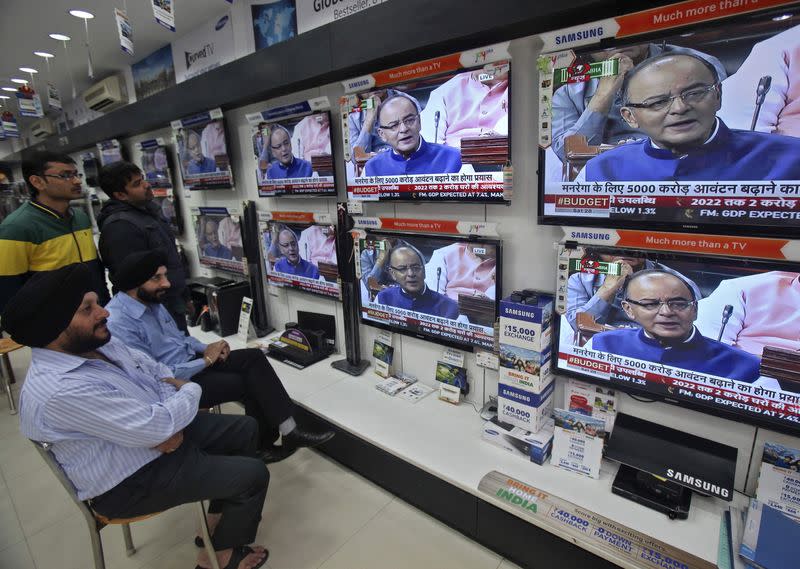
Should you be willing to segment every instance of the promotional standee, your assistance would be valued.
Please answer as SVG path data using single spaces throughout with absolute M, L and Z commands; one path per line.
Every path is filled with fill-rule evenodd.
M 246 115 L 251 128 L 253 152 L 256 164 L 256 180 L 260 197 L 307 195 L 336 195 L 331 147 L 330 118 L 330 104 L 326 96 Z
M 541 35 L 547 52 L 539 58 L 540 223 L 577 224 L 611 227 L 647 227 L 679 230 L 795 236 L 800 214 L 800 163 L 792 158 L 800 153 L 800 132 L 791 100 L 797 78 L 791 66 L 800 35 L 795 18 L 785 17 L 782 1 L 730 2 L 695 0 Z M 640 34 L 648 34 L 647 41 L 635 38 Z
M 352 200 L 398 200 L 504 202 L 503 168 L 510 162 L 510 59 L 507 42 L 410 64 L 343 82 L 346 95 L 340 100 L 348 197 Z
M 240 219 L 238 210 L 222 207 L 196 207 L 191 209 L 198 250 L 200 264 L 211 267 L 239 274 L 245 274 L 244 250 L 243 245 Z
M 233 178 L 227 146 L 222 109 L 215 109 L 171 122 L 173 130 L 184 188 L 188 190 L 203 190 L 224 189 L 233 188 Z
M 168 221 L 173 232 L 177 235 L 183 234 L 183 218 L 178 202 L 178 196 L 174 192 L 173 180 L 170 165 L 170 154 L 163 138 L 144 140 L 137 145 L 141 153 L 141 169 L 153 192 L 154 200 L 159 206 L 163 217 Z

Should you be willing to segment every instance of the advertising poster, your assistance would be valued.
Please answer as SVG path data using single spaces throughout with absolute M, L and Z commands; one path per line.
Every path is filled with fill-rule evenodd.
M 227 63 L 235 59 L 234 38 L 229 10 L 219 17 L 214 18 L 171 43 L 175 72 L 176 82 L 180 83 Z
M 326 96 L 246 115 L 251 128 L 253 150 L 256 163 L 256 178 L 260 197 L 286 195 L 336 195 L 331 144 L 329 102 Z
M 345 96 L 341 98 L 341 107 L 348 200 L 455 201 L 504 203 L 503 167 L 510 161 L 509 126 L 510 100 L 509 91 L 511 66 L 508 44 L 504 43 L 411 64 L 345 81 Z
M 176 84 L 171 45 L 167 44 L 131 66 L 137 101 L 147 97 Z
M 48 106 L 53 109 L 62 110 L 62 104 L 59 91 L 53 84 L 48 82 L 46 85 L 48 96 Z
M 298 33 L 304 33 L 319 27 L 347 17 L 382 3 L 387 0 L 340 0 L 336 1 L 324 0 L 296 0 L 297 8 L 297 23 Z
M 289 39 L 297 35 L 296 11 L 295 0 L 274 0 L 269 2 L 251 5 L 251 10 L 255 49 L 258 50 Z
M 19 138 L 19 133 L 17 121 L 13 114 L 8 111 L 4 111 L 0 116 L 0 122 L 5 138 Z
M 151 0 L 152 8 L 156 22 L 173 32 L 176 30 L 175 25 L 174 3 L 173 0 Z
M 26 117 L 31 117 L 40 118 L 44 116 L 44 113 L 40 97 L 37 93 L 27 86 L 24 86 L 17 90 L 16 95 L 18 102 L 20 115 Z
M 221 109 L 212 110 L 171 122 L 178 151 L 181 172 L 184 188 L 190 190 L 228 189 L 233 187 L 233 179 L 227 147 L 223 116 Z
M 132 27 L 125 11 L 119 9 L 115 9 L 115 16 L 119 38 L 121 49 L 130 55 L 134 55 L 133 34 Z

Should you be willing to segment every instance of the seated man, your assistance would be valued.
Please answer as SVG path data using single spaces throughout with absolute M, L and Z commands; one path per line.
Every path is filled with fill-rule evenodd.
M 578 176 L 577 181 L 657 181 L 678 180 L 695 181 L 742 180 L 800 180 L 800 161 L 789 158 L 800 155 L 800 140 L 793 137 L 730 129 L 715 115 L 721 106 L 722 92 L 716 69 L 704 59 L 688 54 L 666 54 L 645 60 L 628 73 L 622 88 L 624 104 L 621 110 L 622 116 L 629 125 L 642 131 L 648 138 L 626 144 L 592 158 Z
M 636 273 L 629 278 L 626 286 L 623 307 L 630 317 L 641 325 L 641 329 L 624 329 L 602 332 L 596 335 L 587 343 L 585 348 L 750 383 L 759 380 L 760 359 L 756 356 L 702 336 L 693 325 L 697 315 L 697 300 L 693 290 L 686 281 L 678 276 L 659 269 L 646 269 Z M 778 387 L 777 381 L 765 377 L 773 387 Z
M 420 112 L 414 101 L 406 95 L 399 94 L 389 97 L 378 106 L 377 117 L 380 136 L 393 150 L 378 153 L 365 164 L 365 176 L 380 176 L 443 173 L 457 173 L 461 168 L 461 156 L 458 149 L 439 144 L 426 142 L 421 136 Z
M 294 232 L 290 229 L 284 229 L 278 233 L 278 248 L 282 256 L 274 265 L 274 270 L 278 272 L 300 276 L 315 279 L 319 279 L 320 275 L 317 267 L 311 263 L 301 258 L 297 238 Z
M 258 425 L 251 417 L 197 413 L 202 390 L 197 384 L 176 379 L 168 368 L 111 336 L 106 324 L 108 312 L 97 303 L 97 295 L 92 290 L 90 270 L 83 264 L 73 264 L 51 272 L 38 273 L 11 299 L 2 317 L 3 325 L 15 341 L 32 347 L 32 360 L 20 397 L 20 429 L 30 439 L 52 443 L 55 457 L 76 489 L 79 500 L 88 500 L 93 511 L 110 518 L 128 518 L 159 512 L 181 504 L 210 499 L 210 519 L 220 517 L 212 538 L 220 568 L 254 569 L 265 564 L 268 552 L 260 546 L 246 546 L 256 538 L 270 475 L 262 461 L 253 457 L 258 439 Z M 198 555 L 199 568 L 211 567 L 205 552 Z
M 312 167 L 309 161 L 294 156 L 289 131 L 281 125 L 273 125 L 270 135 L 268 147 L 264 148 L 260 157 L 260 161 L 266 161 L 270 153 L 275 159 L 269 166 L 266 172 L 266 179 L 275 180 L 291 178 L 307 178 L 313 176 Z
M 294 407 L 280 380 L 262 352 L 257 349 L 230 350 L 229 344 L 223 340 L 207 345 L 181 332 L 172 318 L 161 303 L 170 285 L 166 275 L 165 259 L 160 250 L 130 254 L 120 265 L 114 279 L 114 284 L 119 291 L 107 305 L 110 314 L 107 326 L 115 336 L 127 344 L 141 350 L 170 369 L 176 378 L 194 381 L 204 389 L 199 406 L 208 407 L 231 401 L 244 401 L 246 414 L 258 420 L 261 436 L 259 447 L 265 462 L 274 462 L 285 459 L 301 446 L 316 446 L 332 438 L 334 432 L 314 433 L 305 431 L 298 427 L 293 417 Z M 282 437 L 282 446 L 272 445 L 279 432 Z
M 415 248 L 408 244 L 404 244 L 394 247 L 388 257 L 389 271 L 392 277 L 398 286 L 393 286 L 380 291 L 375 299 L 376 303 L 454 320 L 458 318 L 459 312 L 457 303 L 448 297 L 428 288 L 425 283 L 425 263 L 423 255 Z

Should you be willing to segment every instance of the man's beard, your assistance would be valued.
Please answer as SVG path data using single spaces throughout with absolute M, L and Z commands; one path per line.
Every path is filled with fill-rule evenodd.
M 158 304 L 162 303 L 164 298 L 165 290 L 159 291 L 155 293 L 150 293 L 145 290 L 141 287 L 138 287 L 136 294 L 138 299 L 145 303 Z
M 105 319 L 95 327 L 92 334 L 85 336 L 76 334 L 68 329 L 65 331 L 66 341 L 64 345 L 64 350 L 69 353 L 76 354 L 81 354 L 92 351 L 108 343 L 111 338 L 111 333 L 107 329 L 107 336 L 104 338 L 99 338 L 94 335 L 98 328 L 106 324 L 107 320 Z

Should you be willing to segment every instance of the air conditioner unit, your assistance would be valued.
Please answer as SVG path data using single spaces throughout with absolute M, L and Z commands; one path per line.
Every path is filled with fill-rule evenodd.
M 36 139 L 41 139 L 51 135 L 55 134 L 55 127 L 52 121 L 48 118 L 42 118 L 35 121 L 31 124 L 30 133 Z
M 122 106 L 128 103 L 127 94 L 124 83 L 124 78 L 120 75 L 113 75 L 99 82 L 83 93 L 83 98 L 88 108 L 100 112 L 107 112 Z

